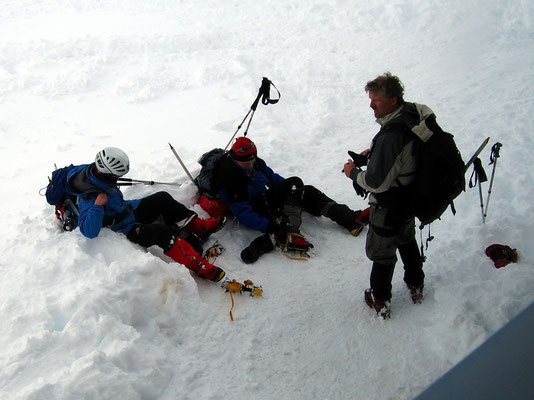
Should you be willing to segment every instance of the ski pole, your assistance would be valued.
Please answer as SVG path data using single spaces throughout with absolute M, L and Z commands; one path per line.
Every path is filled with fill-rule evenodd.
M 475 158 L 473 162 L 474 170 L 470 180 L 469 187 L 471 188 L 478 184 L 481 212 L 483 224 L 485 222 L 484 217 L 484 212 L 483 197 L 482 192 L 481 183 L 487 181 L 487 177 L 484 170 L 482 166 L 481 160 L 479 158 Z M 474 178 L 474 184 L 473 181 L 473 176 Z
M 249 110 L 242 121 L 238 126 L 236 130 L 224 149 L 226 151 L 239 130 L 240 130 L 247 118 L 251 113 L 251 115 L 244 133 L 244 136 L 246 136 L 258 104 L 261 97 L 262 100 L 262 104 L 266 105 L 270 104 L 274 104 L 278 102 L 280 98 L 280 93 L 274 84 L 267 78 L 263 76 L 262 82 L 260 87 L 256 98 L 252 104 Z M 270 88 L 271 84 L 274 87 L 278 94 L 278 99 L 270 99 Z
M 119 183 L 117 184 L 120 186 L 130 186 L 138 184 L 151 185 L 164 185 L 181 186 L 181 183 L 175 182 L 164 182 L 150 181 L 142 180 L 127 178 L 118 178 Z
M 231 143 L 235 137 L 237 133 L 241 128 L 243 124 L 251 112 L 254 114 L 254 110 L 250 109 L 247 113 L 242 121 L 238 126 L 232 137 L 230 139 L 226 146 L 225 145 L 224 151 L 226 151 L 228 147 Z M 250 125 L 250 121 L 252 120 L 252 116 L 248 123 L 247 130 Z
M 193 183 L 194 184 L 196 185 L 194 178 L 193 178 L 188 170 L 177 153 L 173 146 L 169 143 L 170 148 L 181 165 L 187 175 Z
M 484 209 L 482 193 L 481 183 L 482 183 L 479 179 L 478 186 L 479 196 L 480 200 L 480 204 L 482 215 L 482 219 L 483 225 L 485 222 L 484 213 Z
M 490 159 L 490 165 L 493 164 L 492 172 L 490 180 L 489 188 L 487 197 L 486 202 L 486 204 L 483 216 L 483 220 L 484 222 L 487 216 L 487 212 L 492 191 L 492 189 L 497 162 L 497 160 L 500 156 L 500 149 L 502 146 L 502 144 L 498 142 L 494 144 L 491 150 Z

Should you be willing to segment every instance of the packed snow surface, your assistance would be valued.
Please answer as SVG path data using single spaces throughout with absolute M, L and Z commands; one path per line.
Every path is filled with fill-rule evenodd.
M 0 179 L 3 190 L 0 259 L 0 399 L 231 399 L 243 396 L 256 399 L 411 399 L 451 368 L 534 300 L 534 224 L 534 185 L 532 176 L 534 89 L 534 2 L 518 0 L 283 1 L 5 0 L 0 8 Z M 480 156 L 490 178 L 489 154 L 493 143 L 502 142 L 485 225 L 482 221 L 478 188 L 469 189 L 456 200 L 457 215 L 448 212 L 430 228 L 434 238 L 427 249 L 425 301 L 414 306 L 404 285 L 400 261 L 393 277 L 392 319 L 380 321 L 363 302 L 363 290 L 368 287 L 370 264 L 365 255 L 365 234 L 354 237 L 328 219 L 305 215 L 302 231 L 315 246 L 315 255 L 307 262 L 291 261 L 275 250 L 249 266 L 240 261 L 239 253 L 257 234 L 232 221 L 212 238 L 227 247 L 216 263 L 233 279 L 250 279 L 264 288 L 264 297 L 235 296 L 234 323 L 229 320 L 231 297 L 216 285 L 200 279 L 162 254 L 160 248 L 143 249 L 108 229 L 90 241 L 77 230 L 66 234 L 59 229 L 52 208 L 39 193 L 54 167 L 92 162 L 97 151 L 111 145 L 127 151 L 131 162 L 130 178 L 181 183 L 180 187 L 138 185 L 124 188 L 126 198 L 139 198 L 163 189 L 202 215 L 194 188 L 168 147 L 170 142 L 194 176 L 199 171 L 198 157 L 212 148 L 225 146 L 250 107 L 264 76 L 270 78 L 283 95 L 278 104 L 258 107 L 248 133 L 269 165 L 284 177 L 296 175 L 356 210 L 367 206 L 341 171 L 349 150 L 362 151 L 378 130 L 363 86 L 385 70 L 398 75 L 405 85 L 405 99 L 429 105 L 443 128 L 453 134 L 466 160 L 487 136 L 492 139 Z M 483 252 L 491 243 L 505 243 L 518 250 L 519 262 L 497 270 Z M 484 205 L 490 182 L 482 183 Z

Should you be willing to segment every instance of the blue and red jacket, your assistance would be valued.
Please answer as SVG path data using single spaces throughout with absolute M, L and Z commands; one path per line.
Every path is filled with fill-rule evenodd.
M 227 156 L 221 162 L 220 178 L 222 189 L 220 193 L 221 197 L 229 207 L 233 214 L 241 224 L 251 229 L 266 232 L 269 223 L 269 219 L 258 214 L 253 208 L 251 202 L 253 198 L 265 192 L 272 186 L 285 180 L 286 179 L 276 173 L 261 159 L 257 157 L 253 168 L 249 170 L 242 169 L 231 157 Z

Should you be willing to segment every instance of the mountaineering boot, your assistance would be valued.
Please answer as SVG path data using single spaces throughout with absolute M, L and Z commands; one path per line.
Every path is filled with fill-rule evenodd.
M 206 238 L 210 235 L 222 229 L 225 224 L 227 220 L 225 216 L 220 216 L 218 217 L 213 217 L 205 219 L 198 217 L 194 218 L 185 228 L 186 230 L 195 234 L 202 239 Z
M 371 288 L 364 290 L 364 298 L 367 305 L 371 308 L 376 311 L 377 315 L 385 319 L 389 319 L 391 316 L 391 309 L 389 301 L 380 301 L 374 298 L 373 293 Z
M 195 234 L 191 232 L 189 232 L 185 230 L 180 230 L 176 235 L 176 236 L 185 241 L 192 246 L 195 251 L 200 254 L 203 254 L 203 244 L 205 241 L 205 239 L 202 239 Z
M 357 215 L 356 220 L 356 224 L 353 230 L 349 228 L 349 230 L 353 236 L 358 236 L 366 225 L 368 225 L 369 221 L 369 212 L 370 208 L 369 207 L 363 210 L 357 211 L 356 210 Z
M 193 213 L 174 223 L 174 228 L 176 232 L 178 232 L 183 229 L 190 224 L 191 224 L 192 221 L 198 217 L 196 213 L 193 212 Z
M 358 236 L 369 221 L 369 208 L 358 211 L 354 211 L 344 204 L 339 204 L 333 201 L 329 201 L 323 208 L 320 213 L 321 214 L 347 229 L 354 236 Z
M 241 253 L 241 258 L 246 264 L 252 263 L 258 260 L 260 256 L 273 250 L 274 249 L 274 245 L 269 234 L 265 233 L 252 241 Z
M 220 281 L 225 275 L 224 270 L 210 263 L 201 257 L 193 248 L 190 244 L 177 237 L 175 242 L 170 249 L 165 252 L 164 254 L 170 257 L 177 262 L 184 265 L 187 268 L 194 272 L 199 276 L 206 279 L 216 282 Z
M 424 286 L 416 287 L 407 284 L 407 286 L 410 292 L 410 295 L 414 304 L 418 304 L 422 303 L 424 296 L 423 292 Z
M 425 275 L 423 269 L 423 261 L 417 242 L 414 237 L 414 239 L 405 244 L 398 246 L 398 250 L 404 265 L 404 281 L 409 289 L 412 299 L 415 304 L 420 303 L 423 299 L 423 295 L 424 279 Z

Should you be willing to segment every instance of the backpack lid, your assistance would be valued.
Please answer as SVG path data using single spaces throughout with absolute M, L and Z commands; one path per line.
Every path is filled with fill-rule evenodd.
M 507 265 L 512 262 L 514 263 L 517 262 L 518 256 L 516 250 L 517 249 L 513 249 L 506 245 L 500 244 L 493 244 L 486 248 L 485 253 L 489 258 L 491 258 L 497 268 L 501 268 Z

